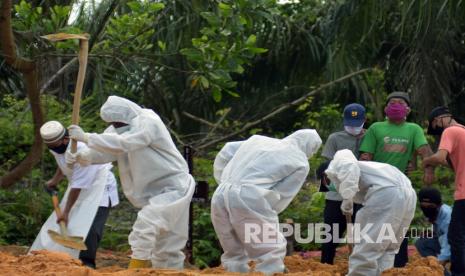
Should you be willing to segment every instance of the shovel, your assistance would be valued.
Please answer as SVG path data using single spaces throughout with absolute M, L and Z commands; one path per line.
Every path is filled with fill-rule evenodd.
M 59 33 L 46 35 L 41 37 L 50 41 L 54 42 L 72 39 L 79 39 L 79 51 L 78 55 L 79 67 L 74 96 L 72 118 L 72 125 L 78 125 L 79 123 L 80 101 L 86 72 L 88 56 L 89 40 L 89 34 L 77 34 Z M 71 142 L 71 153 L 76 153 L 77 149 L 77 141 L 73 140 Z M 68 164 L 68 168 L 71 169 L 73 168 L 73 164 Z
M 84 242 L 84 238 L 76 236 L 68 236 L 68 233 L 66 225 L 64 221 L 60 221 L 59 225 L 60 225 L 61 234 L 49 229 L 48 233 L 51 239 L 55 242 L 61 245 L 72 249 L 83 250 L 88 250 Z M 61 212 L 58 201 L 57 192 L 56 190 L 50 190 L 46 189 L 52 196 L 52 200 L 55 211 L 58 217 L 61 216 Z
M 353 232 L 353 228 L 348 225 L 351 224 L 352 224 L 352 215 L 350 214 L 345 214 L 346 221 L 347 225 L 347 243 L 349 250 L 349 255 L 352 254 L 353 248 L 353 244 L 349 241 L 353 240 L 353 236 L 352 238 Z

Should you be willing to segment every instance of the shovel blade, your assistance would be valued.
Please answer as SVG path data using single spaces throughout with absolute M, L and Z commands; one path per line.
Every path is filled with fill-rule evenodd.
M 87 248 L 82 237 L 72 236 L 65 236 L 58 233 L 52 230 L 48 230 L 48 233 L 51 239 L 55 242 L 65 247 L 71 248 L 72 249 L 83 250 L 87 250 Z
M 41 36 L 43 38 L 53 42 L 71 39 L 79 39 L 88 40 L 89 37 L 88 34 L 75 34 L 59 33 L 55 33 L 57 34 L 52 34 Z

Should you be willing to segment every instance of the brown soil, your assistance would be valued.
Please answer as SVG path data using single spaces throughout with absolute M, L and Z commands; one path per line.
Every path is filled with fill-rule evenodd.
M 432 257 L 425 258 L 419 258 L 408 263 L 406 267 L 401 269 L 397 268 L 393 268 L 383 272 L 383 276 L 403 275 L 428 276 L 443 276 L 444 272 L 443 268 L 436 258 Z
M 27 249 L 23 247 L 8 246 L 0 248 L 0 275 L 16 276 L 45 275 L 97 276 L 104 275 L 118 275 L 122 276 L 131 275 L 145 276 L 146 275 L 169 276 L 188 276 L 199 275 L 203 276 L 230 275 L 245 275 L 237 273 L 227 273 L 220 267 L 210 268 L 202 270 L 186 269 L 182 271 L 178 271 L 165 269 L 126 269 L 129 258 L 127 253 L 118 253 L 106 251 L 99 251 L 97 258 L 97 264 L 100 269 L 94 270 L 82 266 L 79 260 L 72 259 L 69 255 L 63 253 L 44 251 L 37 251 L 30 255 L 24 255 Z M 284 276 L 302 276 L 306 275 L 327 276 L 345 275 L 348 271 L 347 256 L 341 256 L 336 259 L 335 265 L 320 264 L 317 258 L 307 258 L 297 255 L 293 255 L 285 259 L 286 266 L 290 272 Z M 384 276 L 401 275 L 414 275 L 418 276 L 427 275 L 435 275 L 442 276 L 443 272 L 442 267 L 434 257 L 425 258 L 413 257 L 407 267 L 402 269 L 391 269 L 383 273 Z M 260 273 L 249 273 L 248 276 L 253 276 L 264 275 Z M 280 273 L 275 275 L 283 276 L 285 275 Z

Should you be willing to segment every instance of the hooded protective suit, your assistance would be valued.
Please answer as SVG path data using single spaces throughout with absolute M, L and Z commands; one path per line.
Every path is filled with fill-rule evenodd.
M 358 211 L 355 222 L 356 227 L 360 226 L 360 230 L 366 229 L 367 239 L 362 236 L 359 241 L 355 236 L 355 245 L 349 260 L 349 275 L 379 275 L 385 270 L 393 267 L 394 257 L 398 251 L 402 241 L 414 216 L 416 201 L 416 195 L 409 179 L 396 168 L 388 164 L 368 161 L 358 161 L 350 150 L 341 150 L 336 153 L 333 160 L 325 172 L 330 180 L 335 184 L 337 190 L 344 200 L 360 199 L 355 201 L 365 206 Z M 389 239 L 390 235 L 396 239 Z
M 132 249 L 132 258 L 139 260 L 151 260 L 154 267 L 182 268 L 185 256 L 182 252 L 188 238 L 188 227 L 189 205 L 195 189 L 195 181 L 189 173 L 187 164 L 175 146 L 166 127 L 158 115 L 148 109 L 143 109 L 136 104 L 126 99 L 115 96 L 110 96 L 101 108 L 101 118 L 107 122 L 121 122 L 130 125 L 116 130 L 112 125 L 102 134 L 88 134 L 88 146 L 93 150 L 81 153 L 81 158 L 89 160 L 93 163 L 98 163 L 116 159 L 118 163 L 119 173 L 124 194 L 135 207 L 142 208 L 139 212 L 129 237 L 129 243 Z
M 249 272 L 248 260 L 252 259 L 257 261 L 256 270 L 268 274 L 285 271 L 283 262 L 286 252 L 286 241 L 281 232 L 273 228 L 271 238 L 274 242 L 268 242 L 259 234 L 259 241 L 252 239 L 248 240 L 247 226 L 259 226 L 259 231 L 264 230 L 264 225 L 278 227 L 278 214 L 286 208 L 300 189 L 309 171 L 308 158 L 318 150 L 322 142 L 319 136 L 315 130 L 300 130 L 281 140 L 258 135 L 253 136 L 245 141 L 227 143 L 218 154 L 214 163 L 214 176 L 219 185 L 212 198 L 211 209 L 212 222 L 221 244 L 224 252 L 221 258 L 223 266 L 230 272 Z

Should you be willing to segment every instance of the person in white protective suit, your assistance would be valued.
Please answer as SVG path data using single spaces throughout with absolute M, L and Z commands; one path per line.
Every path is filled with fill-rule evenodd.
M 263 136 L 255 135 L 244 141 L 227 143 L 218 154 L 214 163 L 214 177 L 219 185 L 212 198 L 211 207 L 211 216 L 214 227 L 224 252 L 221 257 L 222 264 L 227 271 L 234 272 L 249 272 L 248 260 L 253 260 L 257 261 L 255 270 L 268 274 L 285 271 L 284 260 L 286 252 L 286 240 L 277 227 L 279 223 L 278 216 L 290 203 L 302 186 L 309 171 L 308 158 L 317 152 L 322 143 L 321 139 L 316 131 L 308 129 L 297 131 L 283 139 L 276 139 Z M 258 226 L 259 231 L 272 231 L 272 242 L 267 242 L 265 237 L 257 239 L 248 239 L 248 226 Z M 263 230 L 271 226 L 275 228 Z
M 385 270 L 393 267 L 395 255 L 398 251 L 414 215 L 416 203 L 416 195 L 409 179 L 395 167 L 389 164 L 369 161 L 358 161 L 350 150 L 340 150 L 335 155 L 328 168 L 325 172 L 330 181 L 335 185 L 338 192 L 343 198 L 341 209 L 344 214 L 352 214 L 354 202 L 364 205 L 358 212 L 355 221 L 354 229 L 360 231 L 354 231 L 355 235 L 354 239 L 355 245 L 349 259 L 349 276 L 359 275 L 368 276 L 380 275 Z M 357 237 L 357 233 L 363 233 L 365 230 L 366 236 Z
M 111 163 L 86 166 L 75 164 L 72 169 L 67 166 L 65 158 L 65 152 L 71 143 L 65 128 L 57 121 L 50 121 L 41 126 L 40 133 L 42 138 L 57 162 L 58 167 L 53 178 L 47 181 L 47 189 L 55 189 L 59 182 L 66 176 L 69 184 L 66 192 L 60 204 L 62 212 L 61 217 L 57 217 L 55 212 L 50 216 L 41 229 L 29 251 L 45 249 L 47 250 L 65 252 L 82 261 L 84 265 L 95 268 L 96 251 L 103 236 L 103 229 L 111 208 L 118 205 L 119 201 L 116 184 L 116 180 L 111 170 Z M 47 233 L 49 229 L 60 233 L 58 221 L 63 221 L 68 224 L 68 235 L 84 237 L 87 250 L 81 251 L 64 247 L 54 242 Z M 79 151 L 88 147 L 83 143 L 77 143 Z
M 173 142 L 166 127 L 158 115 L 151 110 L 142 108 L 127 99 L 115 96 L 110 96 L 101 108 L 100 115 L 103 120 L 111 124 L 102 134 L 86 133 L 79 127 L 73 125 L 69 127 L 70 136 L 74 139 L 87 143 L 91 150 L 79 152 L 69 159 L 73 161 L 99 163 L 111 160 L 117 160 L 122 185 L 124 193 L 130 202 L 136 207 L 141 208 L 128 239 L 132 250 L 132 254 L 129 268 L 153 267 L 183 269 L 185 256 L 182 251 L 188 238 L 188 227 L 189 207 L 195 188 L 195 181 L 189 173 L 187 164 Z

